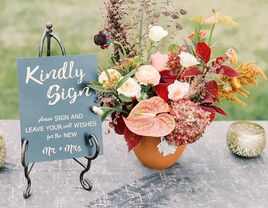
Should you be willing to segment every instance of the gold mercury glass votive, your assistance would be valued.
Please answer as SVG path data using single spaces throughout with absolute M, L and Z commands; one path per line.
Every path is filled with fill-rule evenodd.
M 227 135 L 227 145 L 230 151 L 235 154 L 240 156 L 247 157 L 255 157 L 259 155 L 260 155 L 264 148 L 266 143 L 266 138 L 264 128 L 259 125 L 255 123 L 246 121 L 240 121 L 232 124 L 231 125 L 228 130 Z
M 6 145 L 3 137 L 0 135 L 0 166 L 1 168 L 4 164 L 6 159 L 7 154 Z

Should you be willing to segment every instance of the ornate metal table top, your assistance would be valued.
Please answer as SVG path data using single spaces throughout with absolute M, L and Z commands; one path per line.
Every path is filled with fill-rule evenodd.
M 147 169 L 140 164 L 132 153 L 128 153 L 123 138 L 114 134 L 104 135 L 104 156 L 100 156 L 92 162 L 92 168 L 87 175 L 94 185 L 93 191 L 87 192 L 81 188 L 79 181 L 80 166 L 71 160 L 37 163 L 31 172 L 33 193 L 31 198 L 24 200 L 22 195 L 25 185 L 25 181 L 20 160 L 20 146 L 19 121 L 0 121 L 0 129 L 6 141 L 8 153 L 7 162 L 0 170 L 0 207 L 39 207 L 79 208 L 84 207 L 118 207 L 122 208 L 137 207 L 207 207 L 223 207 L 227 208 L 240 207 L 268 208 L 268 152 L 266 147 L 260 157 L 249 159 L 245 159 L 234 156 L 228 149 L 226 145 L 226 132 L 231 122 L 214 122 L 207 130 L 204 138 L 192 145 L 188 145 L 183 155 L 175 166 L 165 171 L 156 171 Z M 268 132 L 268 121 L 257 122 Z M 106 122 L 103 127 L 104 133 L 107 128 Z

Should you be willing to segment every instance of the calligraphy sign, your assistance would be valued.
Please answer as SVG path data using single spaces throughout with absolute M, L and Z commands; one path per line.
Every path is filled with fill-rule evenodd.
M 99 116 L 90 111 L 90 106 L 97 105 L 95 92 L 86 85 L 91 81 L 97 79 L 98 73 L 96 59 L 96 55 L 78 55 L 76 56 L 60 56 L 29 58 L 21 58 L 17 59 L 18 71 L 18 84 L 19 90 L 20 112 L 21 138 L 29 141 L 28 147 L 25 158 L 27 162 L 34 162 L 74 158 L 82 157 L 91 155 L 92 149 L 89 145 L 87 137 L 91 133 L 96 135 L 99 141 L 102 154 L 102 136 L 101 121 Z

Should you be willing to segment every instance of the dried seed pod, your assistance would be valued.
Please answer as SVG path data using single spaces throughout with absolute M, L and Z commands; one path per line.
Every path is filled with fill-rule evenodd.
M 180 9 L 180 14 L 182 15 L 186 15 L 187 13 L 187 11 L 183 9 Z
M 178 12 L 172 12 L 171 17 L 174 19 L 178 19 L 179 17 L 179 16 Z
M 165 11 L 161 13 L 165 16 L 170 16 L 170 12 L 169 11 Z
M 176 29 L 181 30 L 183 29 L 182 25 L 181 25 L 178 23 L 176 23 Z

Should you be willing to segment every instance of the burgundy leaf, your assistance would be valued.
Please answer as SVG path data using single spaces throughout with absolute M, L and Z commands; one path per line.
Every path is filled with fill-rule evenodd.
M 182 75 L 184 77 L 196 76 L 202 74 L 202 73 L 198 67 L 196 66 L 190 66 L 192 67 L 188 67 L 184 72 Z
M 209 93 L 206 93 L 205 97 L 200 101 L 202 105 L 203 104 L 212 104 L 214 101 L 212 97 Z
M 204 42 L 198 42 L 196 46 L 196 53 L 199 58 L 206 63 L 208 63 L 210 59 L 211 53 L 211 48 Z
M 161 83 L 157 85 L 156 85 L 154 89 L 155 89 L 156 94 L 160 97 L 166 102 L 167 102 L 168 98 L 168 86 L 171 84 L 167 83 Z
M 126 143 L 127 141 L 128 150 L 130 151 L 132 150 L 141 142 L 142 136 L 136 134 L 132 132 L 126 127 L 124 131 L 124 136 Z
M 222 109 L 216 106 L 212 106 L 211 104 L 211 107 L 218 113 L 225 116 L 228 116 L 228 114 Z
M 114 129 L 114 130 L 117 134 L 122 135 L 124 134 L 124 131 L 126 126 L 124 121 L 123 118 L 122 114 L 119 115 L 119 116 L 115 113 L 114 112 L 111 116 L 112 121 L 109 124 L 110 127 Z
M 205 88 L 208 93 L 214 98 L 217 99 L 218 97 L 219 90 L 218 89 L 218 85 L 216 81 L 212 80 L 213 81 L 210 81 L 205 84 Z
M 165 71 L 161 71 L 160 74 L 161 78 L 161 82 L 169 83 L 173 83 L 178 77 L 178 76 L 177 74 L 173 74 L 171 70 L 163 70 Z
M 212 122 L 215 118 L 216 114 L 216 110 L 210 106 L 201 106 L 203 105 L 199 106 L 205 111 L 210 112 L 210 122 Z
M 222 64 L 226 62 L 228 60 L 228 56 L 226 55 L 222 56 L 220 56 L 216 58 L 216 60 L 212 62 L 212 66 L 217 69 L 220 68 L 221 68 Z
M 238 74 L 236 70 L 226 65 L 222 65 L 221 67 L 223 71 L 223 74 L 229 77 L 234 77 L 238 76 Z

